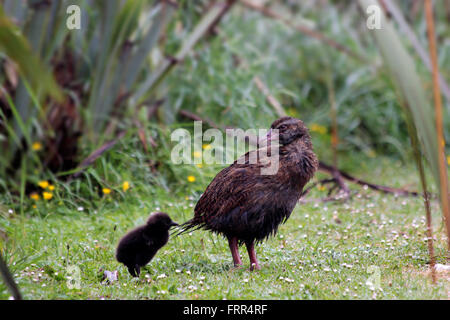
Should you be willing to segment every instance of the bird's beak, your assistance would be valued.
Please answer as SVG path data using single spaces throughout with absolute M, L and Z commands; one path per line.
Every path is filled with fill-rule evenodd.
M 266 136 L 260 138 L 258 142 L 259 145 L 262 146 L 268 146 L 266 145 L 270 142 L 272 133 L 272 129 L 268 129 L 270 130 L 267 132 Z
M 266 140 L 269 141 L 271 140 L 273 131 L 272 128 L 270 128 L 266 136 Z
M 278 137 L 278 130 L 273 130 L 271 127 L 267 133 L 265 137 L 260 139 L 259 141 L 259 145 L 263 147 L 266 146 L 268 146 L 271 142 L 272 141 L 277 141 Z
M 171 226 L 179 226 L 179 224 L 173 221 L 172 221 L 170 225 Z

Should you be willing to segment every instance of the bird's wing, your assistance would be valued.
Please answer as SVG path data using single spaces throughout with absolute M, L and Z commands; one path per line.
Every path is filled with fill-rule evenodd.
M 145 234 L 144 232 L 142 235 L 145 241 L 145 244 L 148 246 L 152 246 L 154 243 L 153 239 Z
M 236 160 L 233 164 L 219 172 L 207 188 L 197 203 L 195 210 L 195 219 L 197 223 L 204 223 L 209 217 L 224 215 L 238 207 L 242 204 L 260 199 L 266 195 L 268 186 L 265 182 L 271 179 L 271 176 L 261 175 L 260 170 L 268 164 L 249 160 L 255 151 L 250 151 L 242 157 L 245 159 Z

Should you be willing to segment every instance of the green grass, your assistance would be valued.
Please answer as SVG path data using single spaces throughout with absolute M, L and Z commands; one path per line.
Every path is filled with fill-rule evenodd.
M 57 197 L 47 202 L 41 200 L 35 209 L 31 208 L 22 215 L 8 213 L 8 208 L 4 206 L 0 226 L 10 240 L 1 242 L 1 249 L 26 299 L 297 299 L 447 299 L 450 288 L 448 281 L 442 280 L 434 287 L 426 275 L 428 256 L 424 233 L 425 227 L 423 204 L 420 198 L 406 198 L 384 195 L 364 189 L 348 203 L 313 203 L 298 205 L 287 223 L 281 226 L 277 235 L 256 248 L 263 269 L 256 272 L 248 272 L 248 259 L 244 248 L 240 248 L 245 267 L 237 270 L 232 268 L 231 259 L 226 240 L 202 230 L 171 239 L 142 272 L 140 279 L 133 279 L 127 272 L 126 268 L 114 259 L 115 248 L 120 237 L 129 229 L 144 222 L 151 211 L 160 210 L 168 212 L 175 221 L 182 222 L 191 217 L 198 194 L 174 193 L 152 186 L 145 191 L 134 187 L 121 196 L 117 191 L 107 196 L 100 196 L 88 206 L 77 208 L 62 204 Z M 417 186 L 417 178 L 413 168 L 388 160 L 369 160 L 361 162 L 357 173 L 363 178 L 396 186 Z M 433 203 L 435 244 L 438 262 L 445 263 L 445 231 L 442 225 L 437 203 Z M 80 270 L 80 289 L 70 289 L 67 284 L 68 266 L 77 266 Z M 365 283 L 371 275 L 367 270 L 371 265 L 379 268 L 381 290 L 373 290 Z M 119 280 L 111 284 L 101 283 L 102 270 L 118 270 Z M 0 299 L 8 299 L 9 295 L 4 285 L 0 283 Z M 196 180 L 197 190 L 206 187 L 207 182 Z M 314 190 L 310 197 L 323 196 L 322 191 Z

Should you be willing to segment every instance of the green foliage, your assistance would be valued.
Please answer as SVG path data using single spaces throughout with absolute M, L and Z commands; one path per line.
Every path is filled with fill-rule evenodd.
M 5 54 L 2 62 L 15 61 L 22 76 L 18 85 L 9 78 L 1 77 L 3 83 L 0 110 L 0 134 L 2 146 L 6 151 L 0 162 L 1 177 L 9 177 L 2 184 L 4 188 L 23 199 L 25 191 L 31 193 L 29 185 L 35 183 L 36 172 L 46 170 L 53 171 L 72 169 L 82 155 L 78 152 L 85 141 L 93 150 L 109 136 L 105 128 L 127 112 L 127 99 L 134 90 L 136 82 L 155 77 L 153 71 L 155 60 L 150 52 L 159 52 L 158 41 L 162 31 L 170 20 L 175 8 L 170 3 L 164 2 L 154 4 L 150 1 L 102 2 L 77 1 L 76 4 L 83 8 L 82 29 L 71 31 L 65 26 L 67 1 L 37 4 L 33 2 L 22 4 L 6 1 L 4 5 L 9 16 L 16 18 L 17 27 L 2 13 L 1 17 L 2 29 L 0 37 L 0 49 Z M 48 70 L 53 69 L 65 94 L 64 101 L 52 99 L 43 100 L 44 89 L 61 99 L 61 93 Z M 131 108 L 131 113 L 141 106 L 135 103 Z M 38 143 L 38 150 L 33 150 L 33 143 Z M 59 166 L 48 166 L 56 160 Z M 25 177 L 25 181 L 20 180 L 20 176 Z M 82 139 L 77 138 L 81 132 Z
M 37 57 L 32 51 L 27 41 L 23 36 L 18 29 L 7 17 L 0 6 L 0 52 L 13 59 L 18 66 L 18 70 L 23 77 L 29 81 L 31 86 L 35 92 L 41 92 L 44 97 L 48 94 L 59 100 L 62 98 L 61 93 L 51 74 L 42 64 Z
M 401 94 L 400 100 L 410 115 L 407 119 L 415 121 L 409 125 L 416 128 L 419 140 L 421 143 L 422 149 L 430 165 L 435 180 L 439 185 L 439 174 L 437 140 L 437 134 L 435 129 L 434 114 L 431 104 L 428 101 L 418 75 L 415 71 L 415 67 L 412 59 L 401 44 L 395 31 L 382 14 L 382 20 L 383 28 L 373 33 L 385 61 L 398 87 Z M 375 4 L 375 1 L 361 0 L 362 6 L 365 7 Z

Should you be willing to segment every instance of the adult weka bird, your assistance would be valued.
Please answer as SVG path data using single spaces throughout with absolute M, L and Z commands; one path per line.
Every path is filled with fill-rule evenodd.
M 304 186 L 313 176 L 318 166 L 318 161 L 313 149 L 308 130 L 301 120 L 290 117 L 283 117 L 274 121 L 268 134 L 268 140 L 274 140 L 278 131 L 279 149 L 279 168 L 275 175 L 267 175 L 261 174 L 261 168 L 265 166 L 261 161 L 248 161 L 252 152 L 259 152 L 254 150 L 244 156 L 246 161 L 236 161 L 231 165 L 219 172 L 204 192 L 196 205 L 194 218 L 183 224 L 181 233 L 191 230 L 201 228 L 221 234 L 227 238 L 235 266 L 242 264 L 237 247 L 245 243 L 247 248 L 250 260 L 250 270 L 260 269 L 256 256 L 254 246 L 255 242 L 259 242 L 276 233 L 279 225 L 288 219 L 300 197 Z

